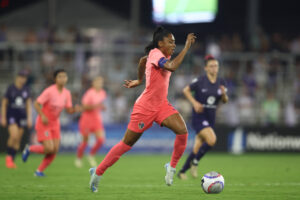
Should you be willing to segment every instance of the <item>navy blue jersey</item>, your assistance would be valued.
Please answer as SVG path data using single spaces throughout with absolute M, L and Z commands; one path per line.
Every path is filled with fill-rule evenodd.
M 26 102 L 29 97 L 30 99 L 30 92 L 28 87 L 24 86 L 23 88 L 19 89 L 13 84 L 7 88 L 7 90 L 4 97 L 8 99 L 7 112 L 7 116 L 8 118 L 12 116 L 22 118 L 26 118 Z
M 200 131 L 201 127 L 206 127 L 208 126 L 213 127 L 215 123 L 215 121 L 216 109 L 218 104 L 221 99 L 222 92 L 221 91 L 220 86 L 223 85 L 226 87 L 226 83 L 223 79 L 217 78 L 216 82 L 215 83 L 211 83 L 206 75 L 195 79 L 189 86 L 191 90 L 194 94 L 194 98 L 204 106 L 204 110 L 200 113 L 196 113 L 194 109 L 193 108 L 192 119 L 192 123 L 194 128 L 198 131 Z

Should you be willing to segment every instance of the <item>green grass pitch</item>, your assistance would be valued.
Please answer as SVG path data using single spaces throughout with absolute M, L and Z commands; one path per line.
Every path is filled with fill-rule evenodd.
M 211 199 L 234 200 L 253 200 L 257 199 L 266 200 L 300 199 L 300 159 L 299 154 L 285 154 L 281 153 L 277 154 L 247 154 L 238 156 L 222 153 L 209 153 L 200 161 L 199 170 L 200 174 L 214 170 L 219 172 L 225 177 L 225 190 L 220 194 L 205 194 L 202 190 L 200 185 L 201 179 L 192 179 L 190 175 L 188 181 L 182 181 L 175 177 L 173 186 L 169 187 L 164 184 L 164 179 L 165 171 L 163 166 L 171 157 L 166 155 L 141 155 L 129 154 L 124 156 L 111 168 L 107 172 L 101 181 L 98 193 L 91 193 L 88 187 L 89 177 L 88 171 L 89 167 L 87 161 L 82 169 L 76 169 L 73 164 L 75 154 L 59 154 L 54 162 L 45 172 L 48 177 L 42 178 L 37 178 L 32 175 L 34 171 L 43 157 L 38 155 L 33 155 L 28 159 L 28 163 L 24 164 L 21 161 L 20 155 L 18 155 L 17 160 L 18 169 L 14 170 L 5 169 L 5 154 L 0 154 L 0 200 L 16 200 L 20 199 L 37 200 L 62 200 L 69 199 L 73 200 L 94 199 L 113 200 L 111 199 L 124 200 L 158 200 L 162 199 L 181 200 Z M 186 154 L 178 165 L 177 170 L 182 165 L 186 156 Z M 97 158 L 99 162 L 104 156 L 99 156 Z

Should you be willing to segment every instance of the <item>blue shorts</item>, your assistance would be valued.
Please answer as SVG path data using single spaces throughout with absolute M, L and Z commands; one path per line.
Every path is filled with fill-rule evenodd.
M 214 126 L 214 124 L 205 118 L 199 118 L 201 119 L 193 120 L 192 121 L 192 127 L 195 131 L 197 135 L 202 129 L 209 127 L 213 128 Z
M 16 124 L 20 127 L 26 127 L 27 125 L 27 121 L 26 117 L 22 116 L 18 116 L 8 115 L 7 117 L 7 121 L 8 125 Z

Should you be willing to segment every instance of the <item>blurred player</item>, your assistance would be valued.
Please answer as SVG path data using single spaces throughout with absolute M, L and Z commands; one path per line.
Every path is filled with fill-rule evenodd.
M 79 145 L 77 151 L 77 157 L 75 161 L 75 166 L 80 168 L 82 165 L 82 159 L 84 151 L 87 146 L 90 133 L 94 133 L 96 137 L 96 142 L 92 148 L 88 157 L 88 160 L 91 166 L 94 167 L 98 164 L 97 163 L 94 156 L 104 143 L 105 139 L 105 133 L 100 112 L 101 110 L 105 109 L 103 102 L 106 97 L 106 93 L 103 89 L 103 77 L 96 77 L 93 81 L 92 86 L 84 95 L 82 99 L 82 106 L 83 112 L 80 119 L 79 124 L 79 129 L 82 136 L 82 141 Z
M 9 137 L 8 138 L 7 145 L 6 168 L 16 168 L 16 164 L 14 162 L 15 156 L 20 147 L 22 136 L 24 132 L 24 127 L 26 126 L 31 129 L 32 125 L 32 100 L 31 100 L 29 88 L 25 86 L 27 79 L 27 71 L 20 71 L 17 76 L 14 83 L 9 86 L 6 91 L 5 96 L 2 100 L 2 108 L 1 106 L 2 115 L 1 119 L 2 119 L 1 123 L 4 127 L 8 126 Z
M 216 109 L 218 104 L 220 100 L 224 103 L 228 102 L 228 97 L 226 93 L 225 83 L 223 79 L 218 78 L 219 64 L 215 58 L 211 56 L 206 56 L 205 61 L 205 68 L 206 75 L 200 77 L 196 79 L 188 86 L 184 87 L 183 93 L 193 106 L 192 123 L 193 128 L 196 132 L 193 150 L 188 157 L 183 167 L 178 174 L 179 178 L 184 180 L 188 179 L 185 173 L 191 166 L 191 173 L 194 178 L 198 177 L 197 168 L 198 163 L 205 153 L 211 149 L 215 145 L 216 141 L 216 136 L 214 130 L 213 130 L 215 122 Z
M 175 39 L 172 33 L 162 27 L 158 27 L 154 33 L 152 42 L 145 48 L 145 51 L 148 56 L 140 59 L 138 74 L 138 80 L 126 80 L 124 86 L 128 88 L 132 88 L 141 84 L 143 79 L 144 74 L 146 71 L 146 87 L 144 91 L 136 101 L 133 110 L 129 124 L 123 139 L 111 149 L 104 159 L 97 168 L 91 168 L 90 170 L 91 176 L 90 187 L 93 192 L 97 192 L 98 184 L 101 177 L 108 167 L 112 166 L 125 152 L 129 151 L 145 130 L 151 127 L 153 122 L 155 122 L 172 130 L 176 135 L 171 161 L 165 165 L 166 171 L 165 181 L 167 185 L 172 185 L 174 175 L 176 170 L 175 168 L 186 147 L 188 135 L 186 126 L 184 120 L 175 108 L 169 103 L 167 99 L 169 80 L 172 72 L 176 71 L 176 70 L 182 62 L 188 50 L 195 41 L 195 37 L 193 33 L 190 33 L 187 37 L 185 46 L 176 58 L 170 61 L 171 56 L 174 52 L 176 46 L 175 43 Z
M 70 114 L 74 113 L 74 112 L 79 110 L 79 107 L 74 108 L 72 105 L 71 94 L 69 90 L 65 88 L 68 78 L 67 74 L 64 69 L 59 69 L 54 72 L 54 76 L 55 84 L 52 85 L 44 90 L 34 103 L 34 106 L 38 113 L 35 127 L 37 134 L 38 141 L 43 145 L 34 145 L 28 146 L 27 144 L 23 151 L 22 158 L 24 162 L 26 162 L 30 153 L 45 154 L 45 156 L 43 160 L 38 168 L 35 172 L 35 176 L 41 177 L 45 176 L 43 172 L 53 161 L 59 149 L 60 139 L 60 126 L 59 117 L 62 110 L 65 109 Z

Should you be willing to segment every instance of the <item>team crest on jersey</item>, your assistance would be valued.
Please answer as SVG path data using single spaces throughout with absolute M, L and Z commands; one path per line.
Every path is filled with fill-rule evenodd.
M 202 122 L 203 126 L 208 126 L 209 125 L 208 120 L 207 122 L 206 120 Z
M 144 122 L 139 122 L 138 125 L 139 129 L 143 129 L 145 125 Z
M 207 103 L 210 105 L 214 104 L 216 99 L 214 96 L 209 96 L 207 100 Z
M 26 98 L 28 95 L 26 91 L 23 91 L 22 96 L 24 97 L 22 98 Z

